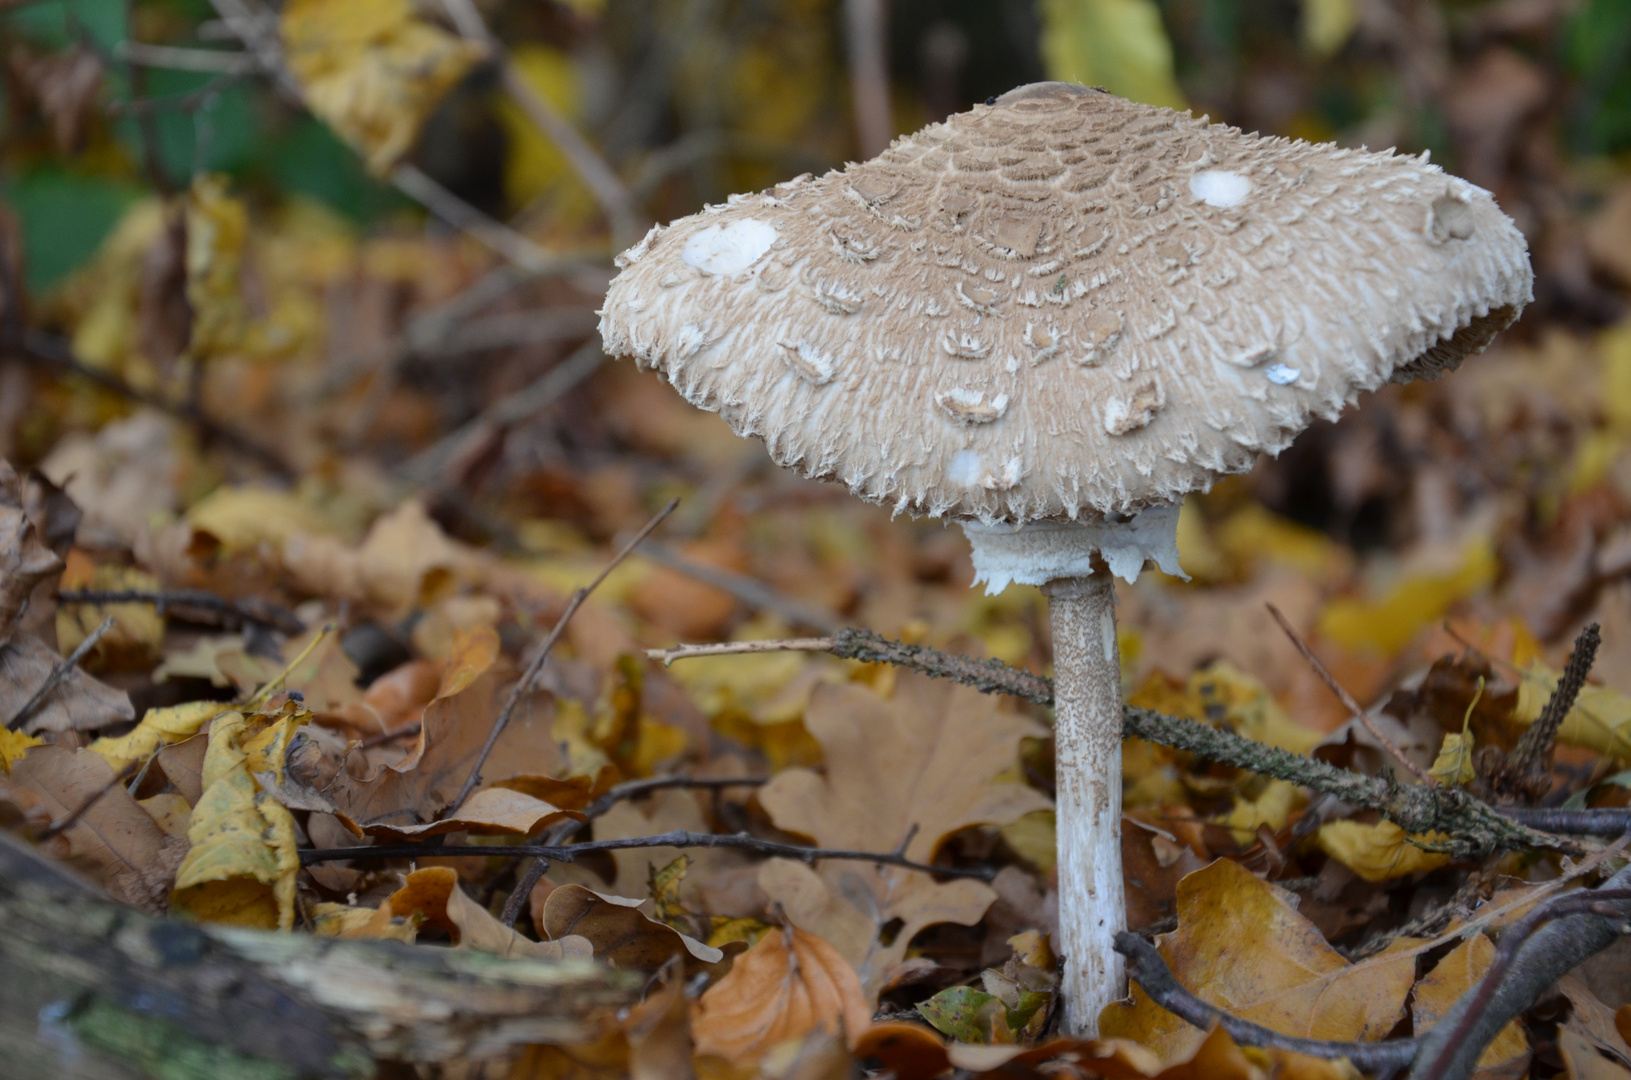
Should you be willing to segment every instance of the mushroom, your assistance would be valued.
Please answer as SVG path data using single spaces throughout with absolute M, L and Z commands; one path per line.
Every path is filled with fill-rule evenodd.
M 1133 581 L 1148 560 L 1176 576 L 1178 502 L 1286 447 L 1314 416 L 1329 419 L 1384 382 L 1438 377 L 1484 347 L 1533 297 L 1525 240 L 1488 193 L 1418 158 L 1259 136 L 1070 84 L 1039 82 L 899 139 L 880 157 L 814 178 L 807 175 L 660 227 L 620 256 L 600 322 L 605 349 L 657 370 L 696 406 L 718 412 L 740 435 L 760 437 L 777 463 L 905 513 L 959 520 L 971 541 L 977 577 L 993 593 L 1013 582 L 1040 585 L 1050 599 L 1056 688 L 1059 909 L 1066 1031 L 1092 1035 L 1101 1007 L 1125 993 L 1123 966 L 1111 943 L 1125 922 L 1120 849 L 1122 699 L 1111 574 Z

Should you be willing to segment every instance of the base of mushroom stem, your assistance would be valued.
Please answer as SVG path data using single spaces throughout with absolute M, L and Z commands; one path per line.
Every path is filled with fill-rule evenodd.
M 1057 866 L 1060 934 L 1055 944 L 1064 959 L 1061 995 L 1065 1033 L 1086 1037 L 1096 1036 L 1099 1013 L 1105 1006 L 1126 996 L 1125 961 L 1113 948 L 1115 934 L 1126 928 L 1121 845 L 1121 751 L 1122 699 L 1113 578 L 1102 570 L 1089 576 L 1054 580 L 1043 585 L 1049 599 L 1054 653 Z

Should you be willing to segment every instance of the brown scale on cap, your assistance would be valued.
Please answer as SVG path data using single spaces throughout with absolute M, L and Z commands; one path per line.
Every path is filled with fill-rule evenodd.
M 1259 136 L 1064 83 L 1035 84 L 898 140 L 879 158 L 813 179 L 807 176 L 657 228 L 621 257 L 600 324 L 606 349 L 661 371 L 693 404 L 719 412 L 739 434 L 762 437 L 777 462 L 911 514 L 1008 524 L 1125 514 L 1175 500 L 1286 446 L 1315 416 L 1330 418 L 1382 382 L 1436 376 L 1485 346 L 1532 298 L 1526 243 L 1489 194 L 1419 159 Z

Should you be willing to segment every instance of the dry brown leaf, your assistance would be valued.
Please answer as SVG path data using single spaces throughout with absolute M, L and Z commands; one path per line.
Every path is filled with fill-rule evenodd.
M 1587 1041 L 1600 1053 L 1607 1055 L 1624 1068 L 1631 1069 L 1631 1040 L 1626 1037 L 1627 1024 L 1620 1023 L 1620 1014 L 1631 1016 L 1624 1007 L 1618 1013 L 1598 997 L 1581 977 L 1578 970 L 1559 980 L 1557 988 L 1571 1004 L 1570 1014 L 1563 1026 Z
M 80 46 L 52 55 L 36 57 L 22 45 L 14 45 L 8 59 L 16 84 L 50 122 L 53 138 L 59 150 L 65 154 L 77 153 L 82 147 L 87 129 L 96 118 L 96 100 L 102 85 L 104 70 L 102 60 L 94 50 Z
M 544 901 L 541 925 L 550 940 L 559 940 L 574 934 L 590 941 L 595 957 L 615 967 L 654 972 L 674 958 L 680 958 L 690 975 L 720 963 L 729 953 L 708 945 L 647 916 L 637 909 L 645 900 L 599 893 L 580 885 L 570 884 L 555 888 Z
M 1180 983 L 1205 1000 L 1236 1015 L 1286 1034 L 1308 1038 L 1353 1041 L 1382 1038 L 1400 1018 L 1414 975 L 1414 954 L 1387 952 L 1357 964 L 1348 963 L 1328 945 L 1315 926 L 1296 912 L 1287 894 L 1229 860 L 1221 859 L 1182 880 L 1177 891 L 1178 930 L 1159 939 L 1160 952 Z M 1111 1003 L 1099 1016 L 1100 1036 L 1132 1039 L 1172 1061 L 1193 1051 L 1202 1033 L 1154 1003 L 1135 982 L 1131 1001 Z
M 392 918 L 407 918 L 428 924 L 449 934 L 458 946 L 509 957 L 540 959 L 559 959 L 566 956 L 590 956 L 592 949 L 588 941 L 580 937 L 567 936 L 553 942 L 534 942 L 505 926 L 468 896 L 459 886 L 457 872 L 445 867 L 431 867 L 406 874 L 403 887 L 391 895 L 382 908 L 388 907 Z
M 730 973 L 707 991 L 697 1003 L 692 1020 L 697 1054 L 718 1056 L 732 1062 L 756 1060 L 778 1044 L 819 1031 L 855 1039 L 869 1026 L 871 1011 L 855 970 L 831 945 L 815 935 L 790 926 L 779 933 L 771 932 L 736 960 Z
M 1496 948 L 1483 933 L 1475 933 L 1442 958 L 1416 985 L 1413 993 L 1412 1016 L 1415 1033 L 1420 1035 L 1434 1027 L 1457 1001 L 1480 980 L 1493 961 Z M 1503 1027 L 1480 1057 L 1475 1075 L 1482 1080 L 1513 1080 L 1524 1075 L 1530 1059 L 1528 1040 L 1517 1020 Z
M 496 657 L 496 642 L 475 642 L 445 669 L 441 693 L 425 709 L 420 735 L 403 761 L 354 774 L 342 770 L 322 792 L 344 817 L 358 826 L 388 825 L 399 829 L 428 823 L 452 800 L 464 782 L 503 705 L 514 676 Z M 483 769 L 484 777 L 490 784 L 510 776 L 547 774 L 560 771 L 564 764 L 551 738 L 548 699 L 536 694 L 520 704 Z
M 675 965 L 664 971 L 646 1000 L 630 1009 L 621 1025 L 629 1043 L 629 1080 L 688 1080 L 693 1074 L 692 1063 L 693 1049 L 684 979 Z
M 1035 722 L 1003 710 L 995 699 L 970 689 L 903 671 L 889 700 L 857 684 L 817 686 L 804 723 L 822 746 L 827 764 L 824 773 L 801 768 L 782 771 L 758 796 L 777 827 L 809 837 L 821 846 L 865 850 L 891 850 L 916 829 L 904 853 L 914 860 L 929 861 L 944 838 L 970 825 L 1007 823 L 1050 804 L 1041 793 L 1017 783 L 999 782 L 997 777 L 1017 766 L 1020 740 L 1046 734 Z M 875 995 L 885 972 L 902 959 L 914 935 L 936 923 L 975 924 L 996 897 L 988 886 L 967 879 L 940 883 L 919 872 L 846 861 L 824 863 L 816 873 L 831 895 L 822 899 L 805 879 L 784 867 L 759 880 L 772 899 L 782 901 L 792 922 L 827 937 L 858 970 L 869 995 Z M 901 922 L 890 945 L 881 943 L 882 928 L 896 920 Z M 858 935 L 856 914 L 871 924 L 867 933 Z
M 1577 1030 L 1566 1025 L 1558 1032 L 1557 1045 L 1565 1067 L 1565 1076 L 1570 1080 L 1628 1080 L 1631 1076 L 1631 1068 L 1602 1055 L 1593 1041 Z
M 154 914 L 166 911 L 169 893 L 179 865 L 189 846 L 184 838 L 168 836 L 121 784 L 116 784 L 114 771 L 102 757 L 89 751 L 48 745 L 35 747 L 11 767 L 10 784 L 35 796 L 50 811 L 53 821 L 61 821 L 95 798 L 76 823 L 53 841 L 61 857 L 77 859 L 95 871 L 112 897 Z
M 528 795 L 500 787 L 490 787 L 473 792 L 454 814 L 440 820 L 418 825 L 399 826 L 388 823 L 377 823 L 364 826 L 366 835 L 394 839 L 409 839 L 462 831 L 481 835 L 514 834 L 529 835 L 547 825 L 568 819 L 582 821 L 586 816 L 580 812 L 562 809 Z

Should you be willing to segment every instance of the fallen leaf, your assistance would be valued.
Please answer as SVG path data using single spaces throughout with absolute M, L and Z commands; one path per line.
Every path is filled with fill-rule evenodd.
M 1474 933 L 1443 958 L 1416 985 L 1413 992 L 1412 1017 L 1415 1033 L 1421 1035 L 1436 1026 L 1453 1005 L 1481 979 L 1494 959 L 1495 946 L 1483 933 Z M 1476 1076 L 1484 1080 L 1516 1080 L 1526 1072 L 1530 1057 L 1529 1044 L 1520 1024 L 1514 1021 L 1502 1028 L 1478 1060 Z
M 186 295 L 193 314 L 188 354 L 195 363 L 231 352 L 241 344 L 245 331 L 247 314 L 239 280 L 249 228 L 248 211 L 244 204 L 229 193 L 229 179 L 218 175 L 197 174 L 187 194 L 185 209 L 186 247 L 185 251 Z
M 1370 882 L 1378 882 L 1433 870 L 1450 862 L 1449 854 L 1429 851 L 1411 842 L 1411 838 L 1395 823 L 1385 820 L 1367 824 L 1347 819 L 1339 819 L 1323 823 L 1315 833 L 1315 841 L 1321 850 Z M 1434 833 L 1427 840 L 1448 839 Z
M 690 975 L 723 961 L 728 952 L 705 944 L 637 910 L 644 900 L 595 892 L 580 885 L 567 884 L 554 889 L 544 901 L 542 927 L 552 941 L 575 935 L 589 940 L 595 957 L 615 967 L 655 972 L 670 960 L 679 957 Z M 744 951 L 741 943 L 731 953 Z
M 943 840 L 957 830 L 974 825 L 1003 825 L 1051 804 L 1034 789 L 998 779 L 1017 767 L 1020 741 L 1043 733 L 1031 720 L 1003 710 L 994 698 L 957 685 L 903 671 L 890 701 L 863 686 L 823 684 L 814 691 L 804 724 L 821 744 L 827 764 L 824 775 L 802 768 L 785 770 L 759 791 L 759 801 L 779 828 L 807 836 L 823 847 L 889 851 L 912 834 L 904 854 L 918 861 L 930 861 Z M 965 879 L 941 883 L 920 872 L 846 861 L 824 863 L 817 872 L 832 900 L 813 903 L 808 889 L 782 893 L 782 880 L 760 878 L 771 898 L 785 902 L 791 921 L 826 937 L 829 928 L 841 936 L 831 940 L 860 973 L 869 996 L 875 994 L 885 972 L 903 958 L 912 938 L 925 927 L 944 922 L 974 925 L 996 897 L 987 885 Z M 884 926 L 900 921 L 890 945 L 881 941 Z M 854 935 L 858 915 L 872 924 L 866 935 Z
M 85 807 L 78 821 L 59 836 L 61 857 L 81 860 L 96 872 L 111 896 L 150 913 L 163 913 L 178 862 L 187 849 L 186 840 L 166 836 L 155 821 L 115 779 L 115 773 L 102 758 L 86 750 L 71 750 L 63 746 L 43 745 L 32 749 L 10 766 L 9 785 L 34 795 L 57 823 Z
M 96 99 L 103 85 L 104 65 L 95 49 L 79 46 L 49 56 L 36 56 L 20 44 L 12 46 L 8 61 L 17 87 L 34 103 L 49 121 L 56 146 L 62 154 L 75 154 L 82 150 L 87 131 L 96 117 Z
M 299 865 L 294 818 L 256 776 L 267 773 L 281 783 L 285 774 L 285 751 L 298 728 L 309 720 L 309 713 L 290 711 L 275 714 L 223 713 L 212 720 L 202 777 L 203 789 L 192 815 L 187 836 L 192 846 L 178 872 L 171 899 L 172 907 L 203 921 L 268 929 L 290 930 L 294 922 L 296 881 Z
M 335 903 L 317 903 L 310 908 L 311 931 L 319 936 L 349 939 L 390 939 L 412 944 L 417 936 L 413 919 L 394 915 L 389 903 L 382 904 L 378 909 Z
M 1353 965 L 1344 960 L 1289 902 L 1289 894 L 1263 881 L 1231 860 L 1221 859 L 1183 879 L 1177 891 L 1178 930 L 1159 939 L 1160 952 L 1180 983 L 1205 1000 L 1236 1015 L 1286 1034 L 1307 1038 L 1353 1041 L 1382 1038 L 1399 1019 L 1414 976 L 1414 956 L 1385 953 Z M 1202 1033 L 1151 1001 L 1135 982 L 1131 1003 L 1113 1002 L 1098 1017 L 1101 1038 L 1128 1038 L 1156 1051 L 1167 1062 L 1186 1054 L 1203 1041 Z
M 1580 690 L 1574 706 L 1565 717 L 1556 734 L 1557 741 L 1586 747 L 1598 753 L 1611 755 L 1622 760 L 1631 760 L 1631 697 L 1614 689 L 1587 684 Z M 1535 659 L 1524 669 L 1511 719 L 1522 725 L 1531 724 L 1537 719 L 1555 690 L 1562 673 Z
M 104 758 L 116 770 L 121 770 L 135 763 L 144 761 L 162 748 L 185 740 L 194 736 L 216 717 L 232 710 L 232 704 L 205 700 L 148 710 L 138 725 L 124 735 L 97 739 L 88 749 Z
M 446 867 L 433 867 L 414 871 L 406 876 L 403 887 L 391 895 L 386 904 L 393 918 L 407 918 L 429 924 L 449 934 L 458 946 L 511 958 L 560 959 L 566 956 L 591 956 L 591 946 L 585 938 L 569 935 L 550 942 L 534 942 L 505 926 L 468 896 L 459 886 L 457 872 Z
M 1631 1040 L 1627 1040 L 1620 1016 L 1626 1012 L 1623 1006 L 1618 1013 L 1597 996 L 1576 970 L 1558 981 L 1557 988 L 1569 1002 L 1572 1011 L 1564 1022 L 1564 1027 L 1585 1039 L 1601 1054 L 1605 1055 L 1626 1069 L 1631 1069 Z
M 366 835 L 394 839 L 410 839 L 454 832 L 466 832 L 479 835 L 515 834 L 530 835 L 547 825 L 567 819 L 581 821 L 586 817 L 579 811 L 562 809 L 526 794 L 500 787 L 489 787 L 474 791 L 454 814 L 431 822 L 415 825 L 396 825 L 389 823 L 376 823 L 363 826 Z
M 871 1011 L 854 968 L 819 936 L 789 926 L 780 933 L 768 934 L 734 962 L 731 972 L 702 995 L 693 1012 L 693 1031 L 698 1055 L 715 1055 L 732 1062 L 758 1060 L 778 1044 L 819 1031 L 855 1039 L 869 1026 Z
M 35 746 L 43 745 L 43 740 L 33 735 L 0 727 L 0 775 L 9 772 L 9 768 L 15 761 L 19 760 L 28 749 Z
M 362 153 L 375 175 L 383 175 L 411 147 L 426 116 L 481 56 L 480 49 L 418 18 L 409 0 L 367 0 L 339 5 L 322 0 L 294 0 L 281 11 L 280 32 L 289 66 L 302 87 L 308 106 Z
M 1318 624 L 1320 636 L 1351 650 L 1370 650 L 1392 657 L 1427 627 L 1438 622 L 1455 602 L 1485 589 L 1495 580 L 1498 564 L 1492 542 L 1487 537 L 1474 539 L 1456 548 L 1424 550 L 1417 559 L 1417 569 L 1404 574 L 1376 599 L 1337 598 L 1326 605 Z

